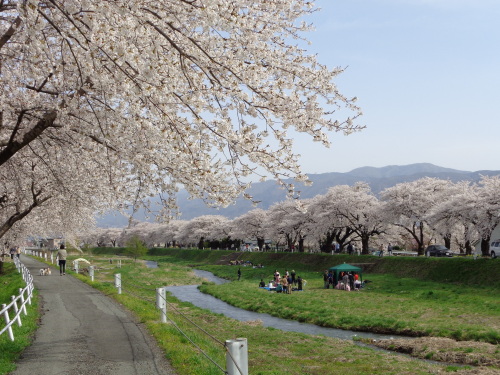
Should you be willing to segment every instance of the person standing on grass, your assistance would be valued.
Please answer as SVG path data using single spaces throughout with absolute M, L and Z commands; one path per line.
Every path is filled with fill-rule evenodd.
M 238 275 L 238 282 L 240 280 L 241 276 L 241 268 L 239 268 L 237 273 Z
M 291 276 L 292 284 L 295 285 L 296 285 L 297 281 L 296 278 L 296 274 L 294 270 L 291 271 Z
M 282 288 L 284 293 L 288 293 L 288 281 L 286 276 L 285 276 L 281 278 L 281 282 Z
M 65 275 L 66 260 L 67 256 L 67 252 L 64 244 L 61 244 L 57 254 L 58 260 L 59 258 L 60 275 Z

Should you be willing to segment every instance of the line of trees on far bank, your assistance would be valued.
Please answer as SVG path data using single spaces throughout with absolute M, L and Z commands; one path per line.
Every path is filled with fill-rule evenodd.
M 382 191 L 379 196 L 374 195 L 367 183 L 359 182 L 352 186 L 342 185 L 331 187 L 326 194 L 303 200 L 288 200 L 277 203 L 266 210 L 256 208 L 234 219 L 229 219 L 220 215 L 204 215 L 188 221 L 176 219 L 166 223 L 139 222 L 128 228 L 116 228 L 98 229 L 85 237 L 84 242 L 92 246 L 122 246 L 133 237 L 138 237 L 148 246 L 176 246 L 239 249 L 240 245 L 251 242 L 263 250 L 270 249 L 265 243 L 272 242 L 272 250 L 278 248 L 290 250 L 331 252 L 336 245 L 343 251 L 351 244 L 365 255 L 376 249 L 385 249 L 388 243 L 409 250 L 414 250 L 423 256 L 426 245 L 438 243 L 463 254 L 471 254 L 475 243 L 479 241 L 482 255 L 488 255 L 491 236 L 495 228 L 500 222 L 500 176 L 483 176 L 477 184 L 467 181 L 455 183 L 448 180 L 427 177 L 411 182 L 401 183 Z

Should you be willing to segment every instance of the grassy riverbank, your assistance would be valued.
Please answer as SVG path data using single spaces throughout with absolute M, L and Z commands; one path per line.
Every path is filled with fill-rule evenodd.
M 360 347 L 351 342 L 332 338 L 283 331 L 263 327 L 260 321 L 240 322 L 197 308 L 190 304 L 180 302 L 169 295 L 168 318 L 176 324 L 161 324 L 159 312 L 154 306 L 155 288 L 159 286 L 201 283 L 188 266 L 161 262 L 159 269 L 147 269 L 141 262 L 125 261 L 123 267 L 118 269 L 105 258 L 96 256 L 89 259 L 100 267 L 95 282 L 90 282 L 87 276 L 81 275 L 76 276 L 116 299 L 135 314 L 154 336 L 175 368 L 179 375 L 211 375 L 221 374 L 221 370 L 209 360 L 202 356 L 191 340 L 216 362 L 224 367 L 225 357 L 222 344 L 225 340 L 240 337 L 248 338 L 249 345 L 249 361 L 250 373 L 264 375 L 281 375 L 285 373 L 293 375 L 315 374 L 435 374 L 459 369 L 455 366 L 437 365 L 377 351 L 370 348 Z M 117 295 L 116 290 L 111 283 L 114 271 L 122 274 L 123 294 Z M 459 374 L 468 374 L 469 368 L 460 369 Z
M 0 336 L 0 375 L 6 374 L 15 369 L 14 363 L 19 357 L 23 350 L 30 345 L 32 336 L 36 330 L 39 317 L 38 306 L 38 299 L 36 289 L 31 305 L 27 304 L 27 310 L 28 314 L 22 318 L 22 326 L 20 327 L 15 323 L 13 327 L 15 340 L 13 343 L 6 332 Z M 0 303 L 8 304 L 11 300 L 11 295 L 19 295 L 19 288 L 24 288 L 25 284 L 21 276 L 15 267 L 13 262 L 4 262 L 4 273 L 0 277 L 1 286 L 0 289 Z M 0 328 L 4 327 L 3 315 L 1 318 Z
M 245 296 L 239 302 L 243 307 L 257 311 L 272 310 L 284 317 L 299 320 L 316 319 L 319 325 L 336 325 L 335 319 L 350 328 L 356 328 L 353 318 L 359 311 L 368 313 L 363 318 L 365 325 L 375 331 L 392 331 L 396 326 L 402 333 L 409 326 L 412 332 L 429 333 L 437 332 L 463 339 L 476 335 L 477 340 L 490 336 L 495 339 L 498 329 L 489 334 L 489 320 L 494 320 L 498 303 L 487 286 L 473 286 L 472 278 L 464 277 L 472 284 L 466 288 L 455 283 L 422 282 L 412 278 L 401 279 L 393 275 L 366 273 L 364 277 L 373 280 L 369 288 L 358 293 L 322 289 L 320 272 L 325 266 L 325 259 L 316 265 L 317 270 L 301 272 L 306 268 L 311 268 L 311 259 L 294 259 L 287 253 L 283 258 L 270 253 L 266 262 L 262 254 L 257 254 L 265 269 L 242 268 L 242 281 L 228 284 L 219 287 L 205 283 L 202 288 L 231 298 Z M 459 348 L 449 348 L 456 358 L 474 354 L 479 355 L 479 359 L 468 361 L 473 364 L 488 363 L 493 366 L 468 369 L 411 361 L 404 357 L 377 352 L 369 348 L 361 348 L 345 341 L 286 332 L 262 327 L 259 321 L 242 323 L 197 308 L 169 297 L 169 318 L 198 345 L 219 363 L 224 363 L 224 355 L 220 345 L 192 326 L 186 319 L 193 321 L 213 335 L 221 342 L 229 338 L 246 337 L 249 341 L 250 368 L 252 374 L 332 374 L 336 373 L 357 374 L 414 374 L 452 371 L 461 374 L 486 374 L 498 372 L 499 345 L 485 344 L 494 347 L 490 352 L 482 354 L 465 341 Z M 172 325 L 159 324 L 159 312 L 154 307 L 154 289 L 159 286 L 201 283 L 190 271 L 189 264 L 212 271 L 234 281 L 238 267 L 214 264 L 227 263 L 229 252 L 175 251 L 151 257 L 160 263 L 159 269 L 145 269 L 141 263 L 131 262 L 119 270 L 104 256 L 95 256 L 93 262 L 103 266 L 96 274 L 96 282 L 90 283 L 87 276 L 78 276 L 120 301 L 146 324 L 180 374 L 216 374 L 221 372 L 210 361 L 199 355 L 199 351 Z M 255 287 L 261 278 L 266 279 L 277 267 L 282 271 L 293 267 L 307 280 L 306 291 L 289 295 L 265 292 Z M 460 310 L 460 305 L 470 298 L 476 298 L 476 302 L 472 301 L 465 303 L 473 321 L 478 321 L 478 327 L 464 326 L 451 330 L 452 324 L 447 325 L 446 315 L 453 310 Z M 110 284 L 114 272 L 122 273 L 124 294 L 118 295 Z M 434 311 L 440 300 L 447 301 L 449 311 Z M 490 306 L 490 312 L 473 308 L 474 303 L 485 303 Z M 413 353 L 428 359 L 435 355 L 423 350 Z M 390 312 L 371 317 L 379 309 Z M 397 316 L 391 316 L 391 309 L 397 309 Z M 455 295 L 453 302 L 446 294 Z M 443 352 L 448 350 L 444 347 L 437 351 Z M 365 261 L 372 257 L 360 257 Z M 395 344 L 388 349 L 397 349 Z M 179 315 L 180 310 L 185 316 Z

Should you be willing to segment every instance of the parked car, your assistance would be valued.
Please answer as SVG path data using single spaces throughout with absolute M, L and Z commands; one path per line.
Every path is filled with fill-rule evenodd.
M 426 248 L 425 254 L 428 256 L 445 257 L 451 257 L 454 255 L 453 254 L 449 249 L 442 245 L 431 245 Z
M 490 246 L 490 254 L 491 258 L 495 258 L 498 256 L 500 256 L 500 239 L 496 239 L 498 240 L 493 241 Z

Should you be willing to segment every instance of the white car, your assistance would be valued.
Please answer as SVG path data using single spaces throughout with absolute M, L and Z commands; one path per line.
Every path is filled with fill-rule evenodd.
M 490 249 L 489 248 L 490 252 L 491 258 L 495 258 L 500 255 L 500 239 L 498 239 L 491 242 Z

